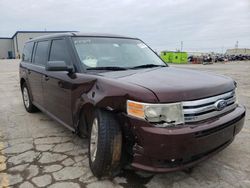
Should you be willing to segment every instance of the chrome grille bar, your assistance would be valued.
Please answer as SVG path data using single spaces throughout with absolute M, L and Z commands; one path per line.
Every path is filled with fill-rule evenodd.
M 236 108 L 237 107 L 236 100 L 235 92 L 233 89 L 233 91 L 212 97 L 207 98 L 193 101 L 188 101 L 182 102 L 183 107 L 183 111 L 185 122 L 196 122 L 204 120 L 223 114 L 232 110 Z M 217 109 L 215 104 L 218 100 L 222 100 L 226 101 L 226 106 L 224 109 L 220 110 Z
M 198 100 L 192 101 L 186 101 L 182 103 L 184 107 L 185 106 L 187 107 L 192 106 L 197 106 L 207 104 L 213 102 L 215 102 L 220 99 L 225 99 L 235 96 L 235 91 L 230 91 L 230 92 L 220 95 L 219 95 L 212 97 Z

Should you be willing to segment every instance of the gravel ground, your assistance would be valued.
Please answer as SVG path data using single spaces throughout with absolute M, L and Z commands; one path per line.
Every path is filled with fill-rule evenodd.
M 59 124 L 52 120 L 41 112 L 33 114 L 27 113 L 23 106 L 19 85 L 18 68 L 18 60 L 0 60 L 0 167 L 0 187 L 19 187 L 26 188 L 37 187 L 66 188 L 70 187 L 74 188 L 81 187 L 93 188 L 98 187 L 104 188 L 121 187 L 134 187 L 138 188 L 143 187 L 158 187 L 156 188 L 168 187 L 250 187 L 250 115 L 247 114 L 245 125 L 241 132 L 230 146 L 212 158 L 198 165 L 189 172 L 179 172 L 155 175 L 151 177 L 145 177 L 144 174 L 137 174 L 132 171 L 125 171 L 119 176 L 113 179 L 109 179 L 97 180 L 91 173 L 88 165 L 87 150 L 87 140 L 81 139 Z M 238 100 L 242 103 L 250 110 L 250 62 L 232 62 L 234 63 L 203 65 L 173 65 L 177 67 L 195 69 L 213 72 L 230 76 L 238 82 Z

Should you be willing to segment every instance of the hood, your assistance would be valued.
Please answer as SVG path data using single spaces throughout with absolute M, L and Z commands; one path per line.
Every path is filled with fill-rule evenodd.
M 200 99 L 217 95 L 233 90 L 235 88 L 234 81 L 230 78 L 202 71 L 196 71 L 187 69 L 168 67 L 164 68 L 142 69 L 137 70 L 119 71 L 114 71 L 110 72 L 100 73 L 100 75 L 107 77 L 116 79 L 119 82 L 127 82 L 131 84 L 137 85 L 148 89 L 154 93 L 160 102 L 174 102 L 194 100 Z

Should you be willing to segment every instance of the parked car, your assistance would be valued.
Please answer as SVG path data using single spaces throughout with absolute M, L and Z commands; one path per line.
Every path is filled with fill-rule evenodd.
M 213 155 L 223 149 L 231 143 L 238 132 L 242 129 L 245 115 L 245 108 L 236 102 L 236 82 L 230 78 L 192 70 L 169 67 L 140 39 L 114 35 L 67 33 L 39 37 L 28 41 L 25 45 L 20 66 L 20 83 L 25 109 L 30 113 L 40 110 L 63 125 L 81 136 L 87 136 L 89 140 L 89 164 L 94 175 L 98 177 L 114 175 L 127 164 L 136 169 L 152 172 L 169 172 L 189 168 Z

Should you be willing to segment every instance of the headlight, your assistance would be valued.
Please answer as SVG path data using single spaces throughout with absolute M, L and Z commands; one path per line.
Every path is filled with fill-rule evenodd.
M 147 121 L 156 123 L 159 122 L 165 123 L 167 125 L 175 125 L 184 123 L 184 117 L 182 109 L 182 103 L 178 103 L 160 104 L 154 104 L 142 103 L 129 100 L 127 102 L 127 111 L 128 115 L 147 120 Z

